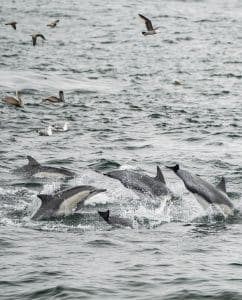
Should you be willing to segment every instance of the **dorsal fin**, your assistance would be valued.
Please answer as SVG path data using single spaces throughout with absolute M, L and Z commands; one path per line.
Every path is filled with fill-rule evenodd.
M 226 193 L 226 186 L 225 179 L 226 178 L 222 177 L 220 182 L 216 185 L 216 189 L 217 188 Z
M 159 166 L 157 166 L 157 174 L 155 178 L 155 179 L 160 181 L 165 184 L 166 184 L 163 174 Z
M 43 204 L 50 201 L 50 197 L 51 199 L 50 195 L 46 194 L 39 194 L 36 196 L 40 199 L 41 199 L 42 204 Z
M 106 210 L 108 211 L 98 211 L 99 215 L 107 222 L 109 221 L 109 218 L 110 210 Z
M 28 161 L 29 161 L 28 165 L 31 166 L 39 166 L 40 165 L 33 157 L 29 156 L 27 156 Z

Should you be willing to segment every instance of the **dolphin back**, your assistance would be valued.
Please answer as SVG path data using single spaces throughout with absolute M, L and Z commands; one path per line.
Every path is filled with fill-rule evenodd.
M 31 156 L 27 156 L 28 164 L 24 166 L 14 170 L 14 173 L 17 174 L 22 173 L 29 177 L 34 176 L 44 178 L 42 177 L 47 178 L 55 176 L 67 177 L 71 178 L 75 176 L 75 173 L 65 168 L 60 168 L 42 165 L 36 160 L 32 157 Z
M 159 166 L 157 166 L 157 174 L 155 178 L 157 180 L 163 183 L 164 184 L 166 184 L 165 179 L 161 170 Z
M 28 164 L 29 168 L 30 167 L 36 166 L 34 167 L 39 166 L 40 166 L 40 163 L 32 157 L 31 156 L 27 156 Z
M 165 183 L 165 181 L 162 173 L 160 169 L 157 169 L 157 174 L 154 178 L 150 176 L 143 173 L 139 173 L 135 171 L 125 170 L 117 170 L 106 173 L 105 175 L 118 180 L 127 188 L 135 190 L 140 192 L 147 193 L 148 193 L 153 196 L 158 196 L 165 195 L 169 193 L 169 191 Z
M 67 177 L 74 177 L 75 175 L 75 173 L 65 168 L 61 168 L 46 166 L 40 166 L 39 168 L 39 172 L 54 174 L 58 174 L 63 175 Z
M 33 157 L 29 156 L 27 156 L 28 164 L 18 168 L 14 169 L 13 172 L 15 174 L 21 174 L 21 173 L 25 175 L 26 176 L 32 176 L 40 166 L 39 162 L 36 161 Z

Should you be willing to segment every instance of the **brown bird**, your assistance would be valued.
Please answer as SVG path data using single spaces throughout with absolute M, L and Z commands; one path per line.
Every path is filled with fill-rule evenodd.
M 56 20 L 48 24 L 47 25 L 47 26 L 52 28 L 56 27 L 56 26 L 59 21 L 60 20 Z
M 32 34 L 31 37 L 32 35 L 33 46 L 35 46 L 37 41 L 37 38 L 40 37 L 44 40 L 46 40 L 44 36 L 40 33 L 36 33 L 38 34 Z
M 2 101 L 10 105 L 12 105 L 18 107 L 23 107 L 24 105 L 23 100 L 20 98 L 19 93 L 20 92 L 16 91 L 16 99 L 15 97 L 7 96 L 2 99 Z
M 5 23 L 5 25 L 11 25 L 13 29 L 17 30 L 16 29 L 16 24 L 18 23 L 14 21 L 12 22 Z
M 54 96 L 50 96 L 42 100 L 45 101 L 49 101 L 53 103 L 62 102 L 64 102 L 64 95 L 63 91 L 59 91 L 59 97 Z

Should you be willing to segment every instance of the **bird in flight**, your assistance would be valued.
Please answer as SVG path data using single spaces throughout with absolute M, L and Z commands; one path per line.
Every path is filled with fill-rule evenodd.
M 47 26 L 52 28 L 56 27 L 56 26 L 59 21 L 60 20 L 56 20 L 48 24 L 47 25 Z
M 16 24 L 18 23 L 14 21 L 12 22 L 5 23 L 5 25 L 11 25 L 13 29 L 17 30 L 16 29 Z
M 38 34 L 32 34 L 31 37 L 32 35 L 33 46 L 35 46 L 37 41 L 37 38 L 40 37 L 44 40 L 46 40 L 44 36 L 40 33 L 36 33 Z
M 141 14 L 138 14 L 140 18 L 144 21 L 147 29 L 147 31 L 143 31 L 142 33 L 144 36 L 148 35 L 152 35 L 157 33 L 157 29 L 160 27 L 153 28 L 152 22 L 146 17 Z

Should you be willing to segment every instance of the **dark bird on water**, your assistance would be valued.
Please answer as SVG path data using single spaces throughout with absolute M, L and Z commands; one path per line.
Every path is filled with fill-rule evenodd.
M 5 23 L 5 25 L 9 25 L 13 27 L 12 28 L 16 30 L 16 26 L 17 22 L 14 21 L 12 22 Z
M 37 41 L 37 38 L 40 37 L 44 40 L 46 40 L 44 36 L 40 33 L 36 33 L 38 34 L 32 34 L 31 37 L 32 35 L 33 46 L 35 46 Z
M 157 33 L 157 29 L 160 27 L 153 28 L 152 22 L 146 17 L 141 14 L 138 14 L 140 18 L 144 21 L 147 29 L 147 31 L 143 31 L 142 33 L 144 36 L 148 35 L 152 35 Z
M 47 101 L 55 103 L 60 102 L 64 102 L 64 95 L 63 91 L 59 91 L 59 97 L 55 96 L 50 96 L 46 98 L 43 99 L 43 101 Z

